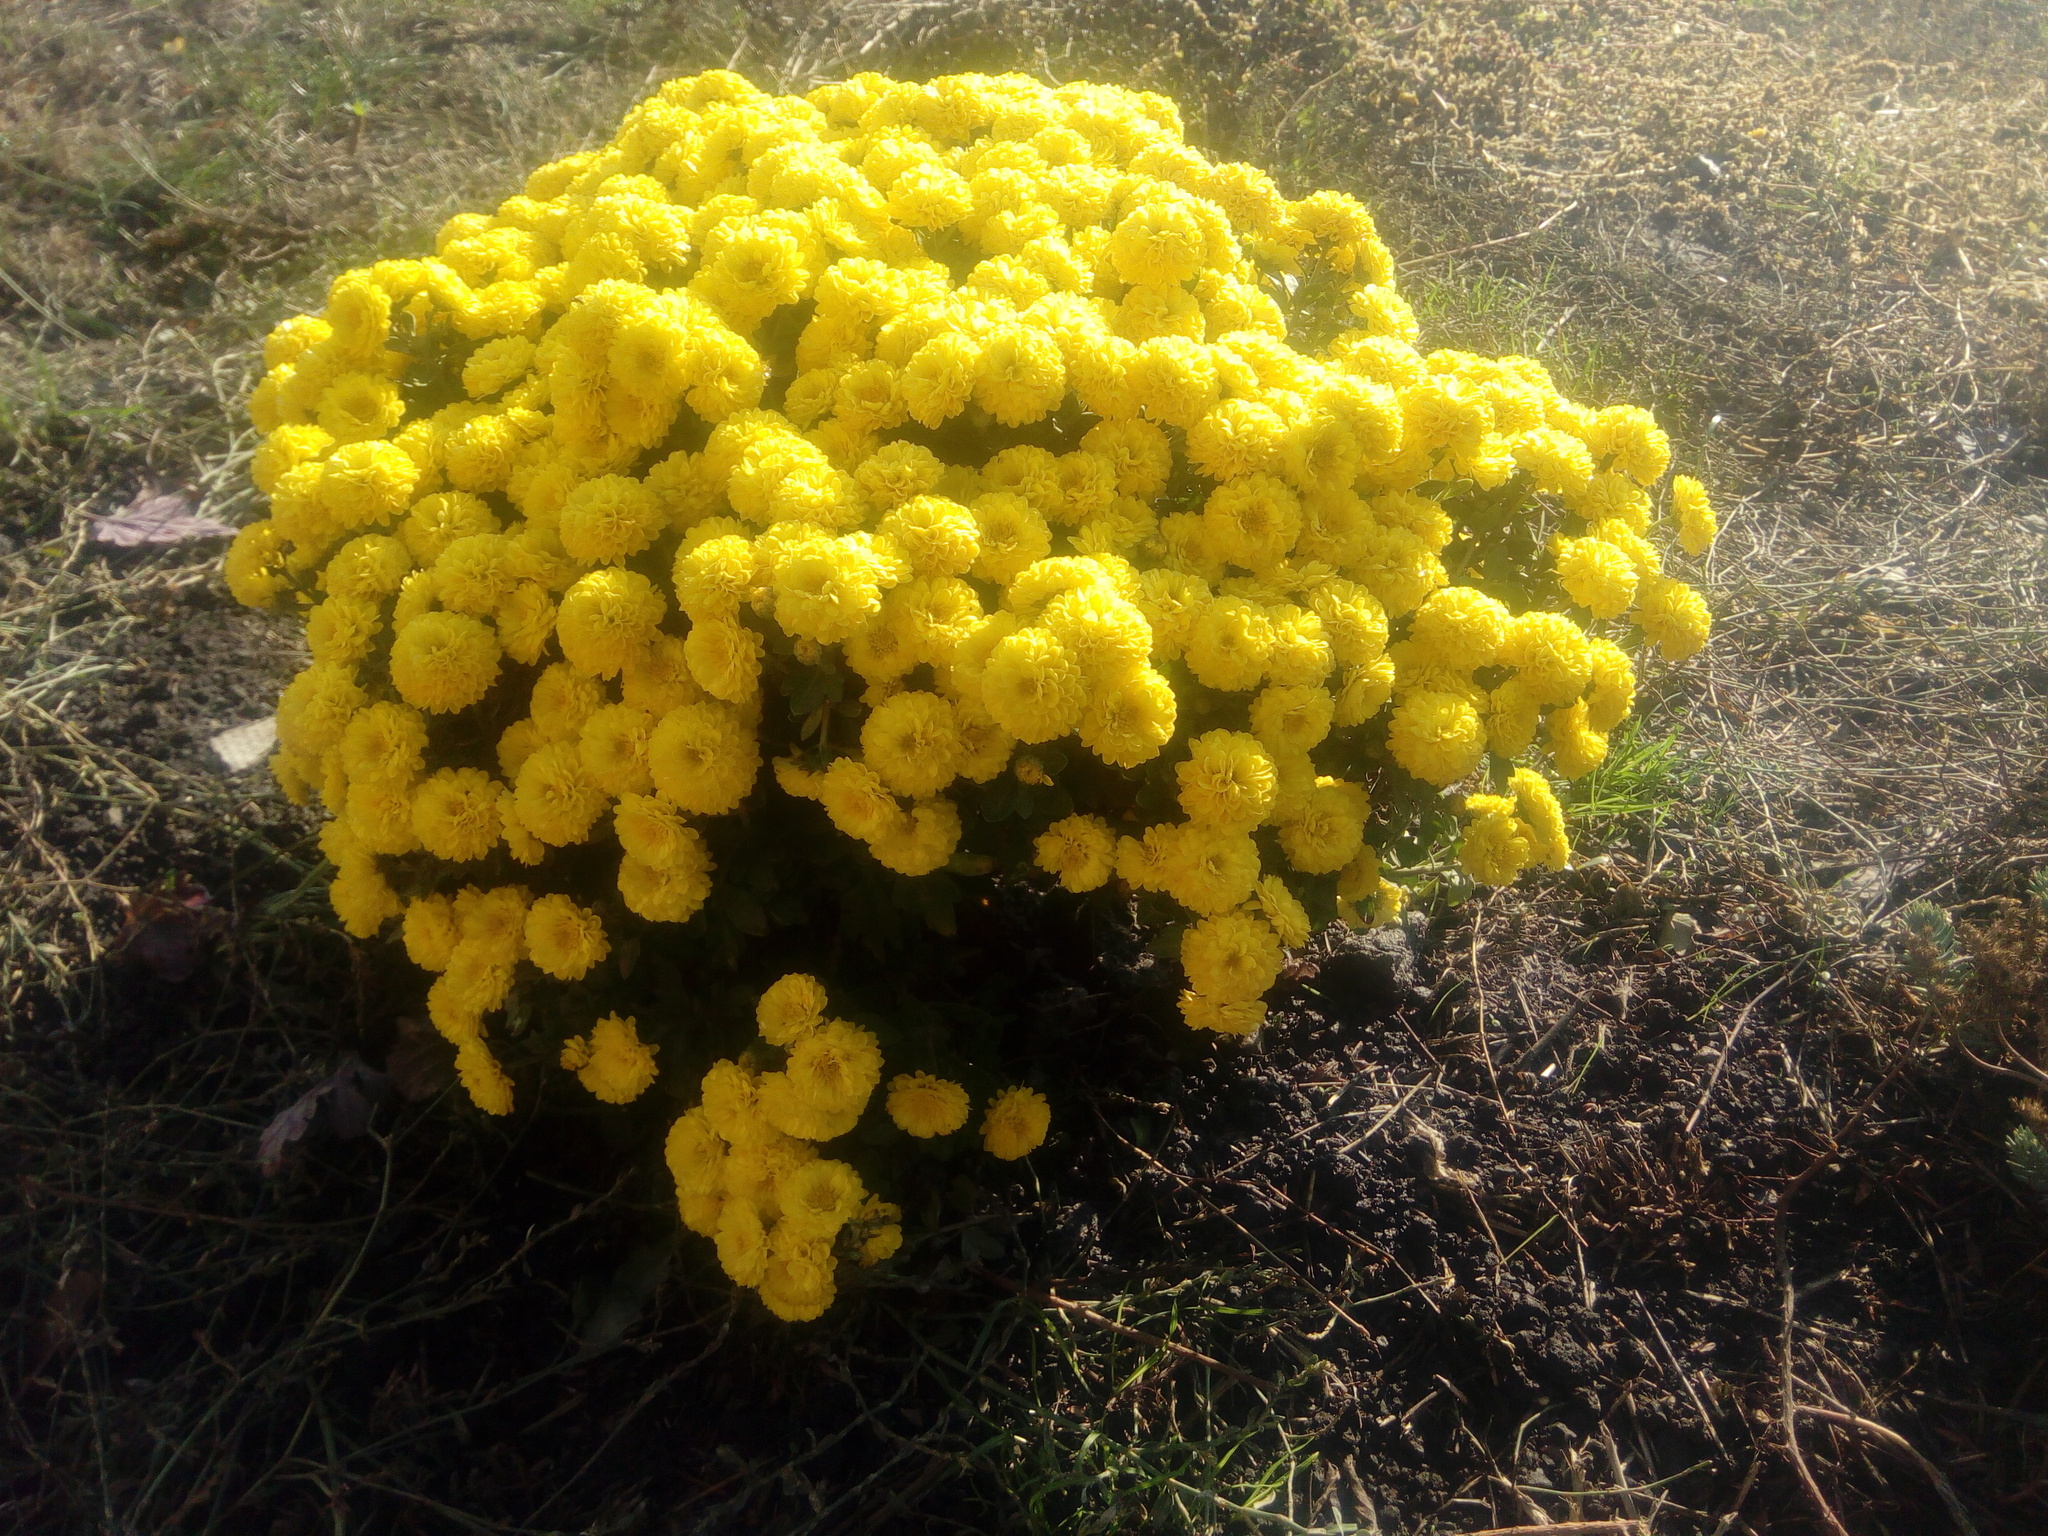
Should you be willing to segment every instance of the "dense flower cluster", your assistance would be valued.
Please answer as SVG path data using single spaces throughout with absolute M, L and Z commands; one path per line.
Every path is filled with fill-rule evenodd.
M 901 1209 L 870 1194 L 851 1164 L 819 1155 L 818 1144 L 851 1132 L 880 1082 L 883 1053 L 874 1034 L 846 1021 L 826 1017 L 827 993 L 813 976 L 791 973 L 763 993 L 756 1014 L 762 1046 L 713 1064 L 702 1079 L 699 1104 L 673 1123 L 665 1147 L 684 1222 L 693 1231 L 715 1240 L 720 1262 L 734 1283 L 756 1289 L 769 1309 L 785 1320 L 813 1320 L 833 1302 L 841 1257 L 867 1267 L 893 1255 L 901 1243 Z M 969 1101 L 965 1086 L 923 1073 L 899 1075 L 887 1087 L 887 1113 L 899 1128 L 920 1139 L 949 1134 L 965 1125 Z M 1027 1087 L 1005 1089 L 990 1100 L 983 1129 L 984 1148 L 1000 1158 L 1019 1159 L 1041 1144 L 1050 1119 L 1045 1099 Z M 771 1069 L 762 1064 L 768 1054 L 782 1063 Z
M 494 212 L 450 219 L 431 259 L 383 261 L 335 279 L 324 311 L 277 326 L 250 410 L 264 436 L 251 470 L 271 509 L 234 542 L 227 578 L 245 603 L 299 605 L 313 661 L 281 699 L 276 773 L 289 793 L 325 803 L 334 908 L 358 936 L 397 918 L 476 1103 L 502 1113 L 513 1096 L 488 1028 L 525 967 L 571 984 L 605 961 L 622 924 L 688 924 L 718 878 L 705 828 L 775 794 L 815 803 L 815 837 L 847 837 L 899 877 L 1027 861 L 1075 893 L 1111 886 L 1179 915 L 1186 1020 L 1231 1035 L 1256 1029 L 1287 950 L 1327 920 L 1388 921 L 1404 897 L 1379 864 L 1390 808 L 1462 791 L 1464 869 L 1491 884 L 1568 856 L 1562 812 L 1537 759 L 1566 779 L 1591 771 L 1634 702 L 1633 636 L 1681 659 L 1707 640 L 1709 611 L 1652 542 L 1671 446 L 1647 410 L 1572 402 L 1535 359 L 1416 349 L 1418 328 L 1367 209 L 1335 191 L 1290 200 L 1258 169 L 1213 162 L 1185 143 L 1170 101 L 1111 87 L 968 75 L 907 84 L 869 75 L 783 98 L 722 70 L 671 82 L 630 111 L 610 144 L 545 165 Z M 820 1159 L 799 1191 L 736 1201 L 704 1171 L 756 1144 L 695 1120 L 678 1168 L 733 1268 L 794 1314 L 830 1290 L 816 1244 L 865 1197 Z M 632 1100 L 657 1074 L 634 1019 L 607 1016 L 560 1056 L 600 1100 Z M 798 1096 L 796 1055 L 757 1087 L 782 1147 L 826 1138 L 853 1099 Z M 888 1087 L 890 1114 L 914 1136 L 965 1123 L 964 1090 L 917 1074 Z M 1679 547 L 1698 556 L 1716 533 L 1706 490 L 1678 475 L 1661 497 Z M 1043 1136 L 1042 1100 L 993 1105 L 985 1136 L 999 1154 Z M 803 1211 L 777 1258 L 775 1206 Z M 997 838 L 1011 806 L 1028 840 Z

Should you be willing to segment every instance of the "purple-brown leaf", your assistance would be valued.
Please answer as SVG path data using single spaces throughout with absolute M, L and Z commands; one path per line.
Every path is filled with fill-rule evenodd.
M 111 948 L 130 962 L 144 967 L 160 980 L 175 983 L 190 979 L 210 942 L 228 927 L 228 916 L 211 905 L 206 889 L 190 883 L 181 876 L 172 892 L 144 891 L 125 899 L 125 921 Z
M 232 536 L 236 529 L 213 518 L 194 515 L 194 500 L 180 492 L 164 492 L 152 487 L 144 487 L 121 512 L 91 517 L 93 539 L 101 543 L 128 548 L 179 543 L 199 539 Z
M 274 1117 L 259 1139 L 258 1161 L 265 1176 L 276 1176 L 292 1146 L 327 1140 L 348 1140 L 366 1134 L 377 1106 L 389 1095 L 389 1078 L 353 1058 Z

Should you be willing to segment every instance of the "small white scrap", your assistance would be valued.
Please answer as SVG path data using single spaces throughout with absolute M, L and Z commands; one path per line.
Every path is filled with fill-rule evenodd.
M 274 715 L 260 720 L 233 727 L 219 733 L 210 739 L 209 746 L 231 772 L 241 772 L 259 763 L 269 754 L 277 739 L 276 719 Z

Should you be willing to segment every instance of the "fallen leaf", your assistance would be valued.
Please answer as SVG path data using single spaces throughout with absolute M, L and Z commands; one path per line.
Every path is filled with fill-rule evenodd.
M 75 1351 L 83 1335 L 103 1285 L 101 1273 L 92 1267 L 72 1267 L 67 1264 L 47 1304 L 37 1348 L 24 1375 L 29 1378 L 37 1377 L 52 1359 Z
M 412 1016 L 398 1020 L 398 1038 L 388 1051 L 385 1070 L 395 1091 L 409 1103 L 435 1097 L 455 1081 L 454 1050 L 427 1021 Z
M 236 531 L 231 525 L 192 513 L 196 502 L 184 494 L 145 487 L 120 512 L 90 517 L 94 541 L 126 548 L 180 543 L 204 538 L 231 537 Z
M 208 891 L 180 876 L 169 891 L 146 890 L 124 899 L 125 920 L 113 943 L 112 950 L 166 982 L 184 982 L 194 973 L 207 946 L 229 925 L 227 915 L 211 905 Z
M 260 720 L 233 727 L 218 733 L 209 739 L 209 747 L 231 772 L 241 772 L 261 762 L 278 739 L 275 715 Z
M 390 1092 L 389 1078 L 354 1057 L 275 1116 L 259 1137 L 258 1158 L 260 1170 L 268 1177 L 280 1172 L 291 1147 L 326 1140 L 350 1140 L 366 1133 L 376 1110 Z

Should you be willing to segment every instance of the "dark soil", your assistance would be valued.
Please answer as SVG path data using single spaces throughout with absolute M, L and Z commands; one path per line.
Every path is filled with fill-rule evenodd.
M 912 1243 L 816 1327 L 785 1327 L 730 1292 L 701 1240 L 677 1234 L 664 1182 L 605 1119 L 558 1091 L 508 1129 L 441 1102 L 384 1112 L 387 1139 L 315 1145 L 275 1182 L 255 1172 L 252 1130 L 404 1004 L 397 971 L 356 962 L 311 920 L 253 901 L 200 974 L 176 987 L 121 969 L 132 1001 L 110 1013 L 155 1038 L 143 1062 L 122 1038 L 70 1036 L 13 1061 L 8 1158 L 20 1197 L 5 1266 L 12 1432 L 5 1506 L 23 1530 L 97 1529 L 110 1505 L 136 1530 L 363 1530 L 794 1531 L 1087 1529 L 1127 1471 L 1077 1454 L 1067 1488 L 1030 1473 L 1032 1433 L 1061 1455 L 1085 1448 L 1062 1424 L 1063 1371 L 1128 1373 L 1094 1430 L 1114 1444 L 1172 1446 L 1189 1483 L 1240 1427 L 1278 1420 L 1320 1458 L 1306 1489 L 1323 1521 L 1394 1533 L 1640 1515 L 1658 1532 L 1825 1530 L 1784 1449 L 1787 1334 L 1800 1441 L 1821 1495 L 1852 1532 L 1940 1531 L 1950 1520 L 1925 1474 L 1839 1415 L 1877 1420 L 1944 1467 L 1980 1532 L 2038 1532 L 2048 1516 L 2040 1463 L 2047 1322 L 2039 1206 L 2002 1179 L 2000 1095 L 1919 1049 L 1912 1000 L 1876 966 L 1827 977 L 1756 907 L 1696 903 L 1708 942 L 1675 958 L 1613 921 L 1614 893 L 1582 883 L 1450 918 L 1415 953 L 1404 930 L 1355 937 L 1324 958 L 1255 1045 L 1210 1052 L 1170 1022 L 1164 984 L 1091 915 L 1010 891 L 963 924 L 961 996 L 1006 996 L 1011 1037 L 1063 1066 L 1052 1142 L 1023 1169 L 969 1159 L 905 1190 Z M 105 1120 L 107 1147 L 151 1154 L 112 1165 L 65 1160 L 67 1128 Z M 1114 1305 L 1125 1326 L 1221 1361 L 1160 1352 L 1046 1297 Z

